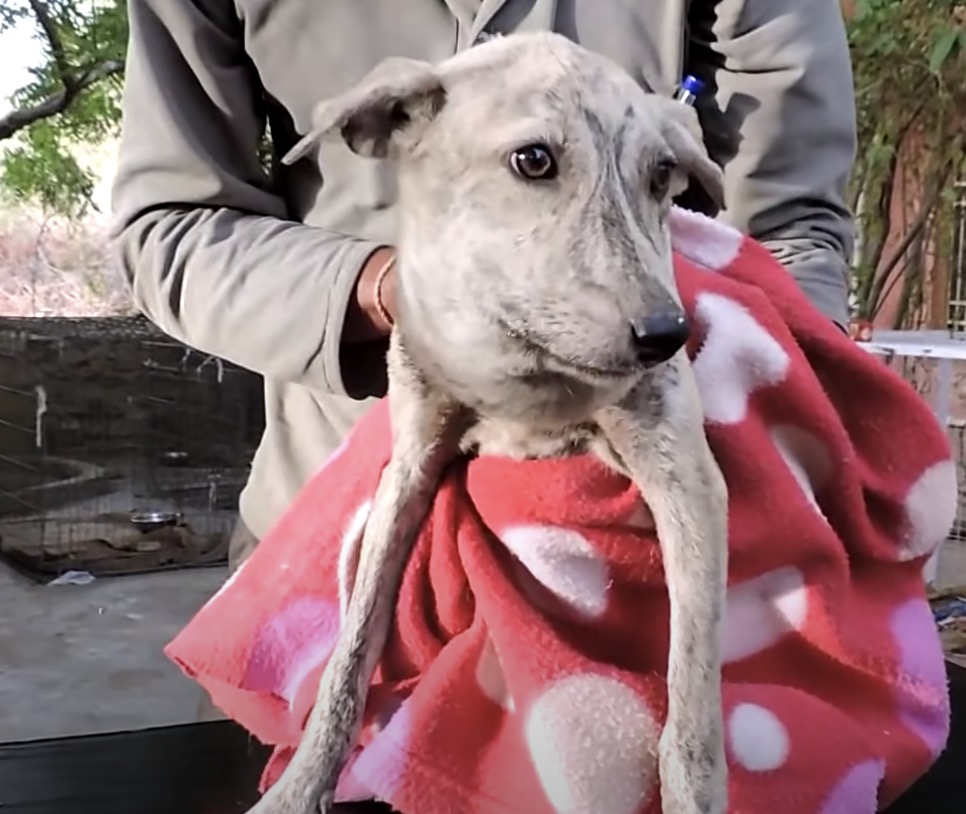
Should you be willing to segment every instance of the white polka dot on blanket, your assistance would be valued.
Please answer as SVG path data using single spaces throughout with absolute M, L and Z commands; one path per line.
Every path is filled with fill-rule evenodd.
M 559 680 L 548 687 L 528 712 L 525 723 L 526 743 L 542 789 L 557 814 L 636 814 L 651 793 L 656 775 L 656 748 L 660 730 L 644 700 L 632 689 L 616 679 L 593 675 L 576 675 Z
M 500 535 L 501 540 L 537 581 L 569 606 L 584 616 L 595 618 L 603 614 L 607 606 L 607 593 L 610 580 L 607 564 L 587 539 L 577 531 L 561 527 L 538 525 L 520 525 L 506 528 Z
M 355 775 L 354 769 L 359 753 L 354 753 L 349 758 L 337 784 L 335 799 L 336 804 L 372 801 L 376 794 Z
M 354 585 L 359 562 L 363 534 L 372 506 L 372 501 L 365 501 L 352 516 L 343 534 L 337 565 L 337 572 L 340 607 L 340 618 L 344 621 Z
M 734 760 L 744 769 L 751 772 L 767 772 L 776 770 L 786 763 L 790 747 L 788 731 L 775 714 L 760 705 L 744 703 L 734 707 L 728 719 L 728 741 Z
M 907 522 L 907 528 L 900 554 L 901 561 L 908 561 L 931 553 L 946 537 L 955 519 L 958 496 L 956 469 L 953 461 L 945 460 L 930 467 L 919 477 L 906 494 L 904 505 Z
M 823 487 L 832 470 L 830 458 L 825 444 L 812 434 L 793 426 L 781 425 L 773 428 L 770 433 L 774 444 L 808 501 L 824 519 L 824 515 L 816 497 L 816 492 Z
M 878 809 L 878 789 L 884 774 L 884 764 L 877 760 L 869 760 L 849 768 L 842 777 L 830 791 L 818 814 L 874 814 Z
M 747 415 L 749 397 L 755 390 L 780 383 L 785 377 L 791 360 L 781 346 L 746 308 L 729 298 L 709 293 L 698 295 L 695 307 L 695 316 L 706 328 L 705 340 L 693 364 L 706 420 L 711 423 L 730 424 L 741 422 Z
M 672 248 L 691 262 L 710 270 L 719 271 L 725 270 L 736 258 L 741 248 L 744 238 L 741 232 L 728 225 L 701 214 L 675 207 L 671 209 L 670 228 Z
M 801 629 L 806 620 L 808 608 L 808 594 L 803 574 L 796 568 L 790 566 L 774 570 L 758 577 L 734 585 L 727 591 L 722 634 L 722 658 L 725 663 L 735 662 L 757 654 L 774 645 L 791 631 Z
M 495 646 L 491 639 L 487 638 L 477 663 L 476 674 L 477 683 L 485 696 L 508 711 L 514 711 L 515 705 L 513 700 L 509 693 L 501 661 Z

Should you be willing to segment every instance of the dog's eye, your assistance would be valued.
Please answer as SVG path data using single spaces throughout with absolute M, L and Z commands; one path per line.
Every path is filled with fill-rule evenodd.
M 652 169 L 649 182 L 649 190 L 651 195 L 656 198 L 663 198 L 668 192 L 673 173 L 677 169 L 677 164 L 673 159 L 667 158 L 659 161 Z
M 512 152 L 509 158 L 510 167 L 515 174 L 527 180 L 551 180 L 557 176 L 558 170 L 556 161 L 549 147 L 544 144 L 532 144 L 517 149 Z

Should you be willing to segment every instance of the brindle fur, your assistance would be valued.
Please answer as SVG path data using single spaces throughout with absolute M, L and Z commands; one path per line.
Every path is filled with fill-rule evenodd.
M 726 486 L 706 441 L 697 387 L 683 349 L 663 364 L 644 369 L 635 355 L 628 326 L 634 319 L 680 305 L 673 276 L 668 222 L 670 199 L 692 175 L 720 202 L 722 172 L 706 157 L 693 109 L 643 91 L 621 68 L 555 34 L 523 34 L 494 39 L 435 66 L 406 59 L 387 59 L 347 93 L 316 108 L 313 131 L 286 157 L 289 162 L 309 152 L 319 138 L 336 134 L 357 154 L 392 159 L 399 175 L 398 314 L 387 355 L 393 447 L 360 542 L 352 543 L 339 564 L 346 618 L 299 747 L 285 773 L 249 814 L 305 814 L 330 811 L 337 781 L 358 733 L 370 681 L 389 632 L 401 576 L 445 465 L 465 450 L 527 458 L 562 456 L 589 449 L 636 482 L 653 513 L 663 556 L 671 606 L 668 720 L 656 745 L 665 814 L 722 814 L 726 808 L 726 773 L 720 688 L 719 632 L 727 573 Z M 551 144 L 559 156 L 560 176 L 553 182 L 527 183 L 509 171 L 507 154 L 533 141 Z M 669 194 L 654 196 L 648 190 L 654 166 L 664 156 L 679 163 Z

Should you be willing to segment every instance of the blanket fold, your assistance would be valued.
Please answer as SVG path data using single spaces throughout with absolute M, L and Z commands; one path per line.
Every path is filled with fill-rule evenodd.
M 706 431 L 729 486 L 729 587 L 723 634 L 723 693 L 730 778 L 730 810 L 736 814 L 870 814 L 893 800 L 930 765 L 946 742 L 949 709 L 943 658 L 921 579 L 922 565 L 953 523 L 957 492 L 955 467 L 944 431 L 913 389 L 820 316 L 763 246 L 716 222 L 678 209 L 671 218 L 676 272 L 683 302 L 697 329 L 689 345 L 706 415 Z M 489 456 L 456 463 L 447 471 L 406 572 L 391 636 L 375 678 L 360 743 L 340 782 L 340 800 L 382 798 L 403 814 L 656 814 L 660 812 L 655 747 L 665 713 L 669 609 L 660 551 L 646 504 L 633 486 L 589 455 L 563 460 L 517 461 Z M 263 776 L 263 788 L 275 781 L 292 755 L 339 628 L 338 562 L 343 542 L 360 534 L 392 440 L 384 401 L 367 415 L 309 483 L 253 555 L 168 646 L 166 653 L 209 692 L 218 707 L 276 750 Z

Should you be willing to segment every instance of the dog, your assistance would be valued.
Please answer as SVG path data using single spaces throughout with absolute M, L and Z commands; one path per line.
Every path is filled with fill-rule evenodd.
M 699 394 L 684 347 L 690 330 L 674 281 L 668 221 L 672 199 L 694 178 L 721 205 L 722 171 L 706 155 L 694 109 L 642 89 L 622 68 L 554 33 L 496 37 L 436 65 L 400 58 L 384 60 L 354 88 L 316 107 L 312 130 L 284 159 L 289 164 L 309 154 L 320 138 L 338 137 L 357 155 L 391 160 L 398 175 L 398 314 L 387 357 L 393 447 L 361 539 L 344 552 L 341 588 L 345 604 L 342 630 L 321 682 L 300 746 L 281 777 L 249 814 L 305 814 L 331 811 L 337 782 L 358 735 L 371 678 L 386 642 L 404 569 L 444 468 L 460 454 L 500 454 L 519 458 L 564 456 L 590 450 L 635 482 L 653 514 L 665 568 L 671 609 L 668 715 L 657 749 L 664 814 L 723 814 L 727 807 L 719 642 L 727 569 L 727 487 L 706 440 Z

